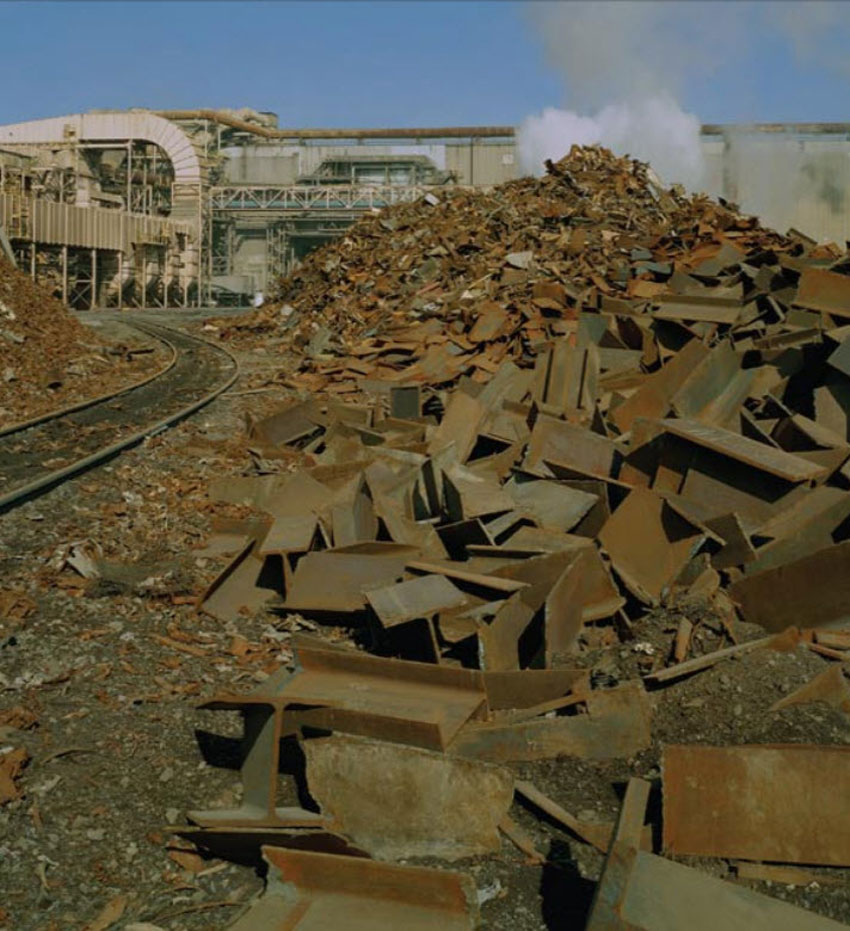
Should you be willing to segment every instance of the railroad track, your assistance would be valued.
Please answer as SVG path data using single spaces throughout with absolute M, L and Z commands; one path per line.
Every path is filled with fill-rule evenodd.
M 165 343 L 172 355 L 170 363 L 158 373 L 136 384 L 107 395 L 51 413 L 0 432 L 0 513 L 9 509 L 108 459 L 197 411 L 232 385 L 238 376 L 238 364 L 229 352 L 204 340 L 159 324 L 121 321 Z

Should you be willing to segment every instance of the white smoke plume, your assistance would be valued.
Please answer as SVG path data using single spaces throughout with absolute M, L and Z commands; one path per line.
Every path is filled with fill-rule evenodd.
M 700 119 L 682 108 L 677 100 L 687 77 L 709 77 L 717 62 L 710 50 L 717 47 L 729 18 L 727 7 L 738 5 L 694 3 L 681 4 L 646 0 L 582 2 L 529 4 L 529 16 L 542 41 L 547 59 L 564 77 L 567 109 L 547 108 L 542 114 L 529 116 L 519 128 L 520 163 L 525 172 L 540 173 L 543 159 L 562 157 L 573 143 L 587 144 L 600 143 L 619 153 L 651 161 L 655 170 L 665 181 L 682 183 L 693 190 L 703 183 L 705 168 L 699 137 Z
M 751 93 L 746 81 L 765 38 L 777 40 L 786 46 L 788 58 L 807 68 L 820 68 L 846 80 L 850 73 L 846 50 L 850 40 L 850 3 L 831 0 L 746 0 L 734 3 L 695 1 L 673 3 L 662 0 L 578 0 L 574 2 L 531 2 L 527 7 L 529 18 L 541 41 L 548 62 L 564 79 L 564 109 L 548 108 L 523 120 L 517 140 L 522 170 L 539 175 L 545 158 L 559 159 L 575 144 L 601 143 L 616 152 L 649 161 L 665 182 L 734 197 L 746 209 L 783 228 L 804 200 L 811 215 L 846 213 L 843 194 L 829 178 L 850 180 L 834 152 L 821 152 L 817 144 L 801 146 L 798 140 L 774 136 L 769 140 L 743 130 L 727 135 L 723 169 L 717 155 L 709 165 L 700 136 L 700 119 L 681 105 L 682 100 L 721 70 L 739 70 L 741 96 Z M 803 112 L 795 117 L 802 122 L 812 118 Z
M 670 94 L 660 93 L 652 96 L 623 101 L 606 106 L 593 116 L 581 116 L 574 112 L 547 107 L 541 114 L 527 117 L 520 128 L 518 140 L 520 163 L 525 171 L 533 173 L 542 169 L 545 158 L 557 159 L 564 155 L 574 143 L 585 145 L 601 143 L 619 154 L 628 154 L 650 163 L 658 175 L 667 182 L 678 182 L 691 189 L 699 188 L 704 179 L 705 167 L 700 141 L 700 122 L 695 115 L 684 112 Z

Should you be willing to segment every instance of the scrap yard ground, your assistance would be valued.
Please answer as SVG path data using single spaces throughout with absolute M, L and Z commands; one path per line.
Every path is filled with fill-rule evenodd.
M 139 380 L 128 345 L 163 364 L 163 350 L 131 328 L 139 320 L 180 328 L 232 353 L 240 378 L 193 416 L 0 515 L 0 925 L 17 931 L 325 928 L 485 928 L 493 931 L 588 928 L 836 928 L 850 925 L 849 769 L 850 535 L 850 262 L 840 248 L 766 230 L 731 206 L 661 188 L 641 163 L 578 147 L 539 179 L 521 179 L 485 192 L 443 192 L 369 216 L 306 260 L 265 307 L 242 313 L 153 312 L 85 317 L 92 346 L 122 346 L 125 382 Z M 22 353 L 18 378 L 38 386 L 38 352 Z M 117 388 L 113 374 L 86 383 L 85 395 Z M 23 326 L 10 351 L 42 337 Z

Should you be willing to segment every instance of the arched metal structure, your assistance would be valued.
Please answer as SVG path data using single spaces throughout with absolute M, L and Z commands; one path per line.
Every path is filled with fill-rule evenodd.
M 40 150 L 48 150 L 46 163 L 64 164 L 64 152 L 71 153 L 72 188 L 70 197 L 43 197 L 33 183 L 32 168 L 20 168 L 21 183 L 4 182 L 0 165 L 0 225 L 32 277 L 46 282 L 72 306 L 87 308 L 99 306 L 162 306 L 167 303 L 182 306 L 201 301 L 201 262 L 207 170 L 203 154 L 183 128 L 154 113 L 142 110 L 93 112 L 0 125 L 0 150 L 19 153 L 23 159 L 34 159 Z M 91 164 L 77 157 L 91 150 L 126 149 L 121 178 L 126 174 L 126 191 L 107 191 L 101 186 L 104 178 L 90 173 Z M 159 173 L 156 162 L 168 164 L 164 185 L 171 195 L 154 201 Z
M 201 223 L 200 210 L 202 186 L 206 180 L 206 171 L 199 154 L 189 136 L 176 123 L 148 111 L 109 111 L 96 113 L 76 114 L 4 125 L 0 126 L 0 145 L 77 145 L 84 148 L 87 143 L 123 142 L 134 140 L 150 142 L 161 148 L 172 164 L 174 173 L 174 184 L 171 215 L 173 219 Z

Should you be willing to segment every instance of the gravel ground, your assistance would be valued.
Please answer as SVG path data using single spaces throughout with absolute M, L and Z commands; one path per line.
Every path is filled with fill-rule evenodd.
M 242 355 L 244 377 L 230 392 L 178 427 L 0 518 L 0 747 L 24 748 L 30 757 L 18 783 L 22 796 L 0 807 L 0 925 L 18 931 L 53 931 L 87 926 L 119 929 L 141 921 L 172 931 L 225 928 L 263 883 L 255 868 L 200 857 L 168 830 L 185 822 L 186 809 L 229 806 L 238 800 L 242 787 L 221 750 L 240 732 L 236 714 L 196 710 L 199 700 L 224 687 L 246 690 L 290 658 L 289 637 L 301 622 L 267 610 L 227 626 L 198 615 L 191 602 L 223 564 L 197 555 L 213 516 L 227 511 L 206 499 L 208 480 L 246 467 L 240 439 L 246 413 L 268 411 L 285 396 L 281 389 L 266 390 L 277 368 L 273 353 L 255 352 Z M 666 743 L 849 742 L 848 717 L 823 705 L 797 706 L 778 713 L 767 711 L 775 701 L 826 668 L 828 661 L 802 648 L 787 652 L 754 652 L 652 692 L 653 744 L 633 759 L 602 763 L 565 759 L 515 765 L 515 770 L 571 812 L 589 820 L 613 820 L 627 779 L 636 774 L 658 782 L 661 746 Z M 533 865 L 506 840 L 499 854 L 452 864 L 472 874 L 482 900 L 482 927 L 496 931 L 582 928 L 603 857 L 528 805 L 514 804 L 511 815 L 547 857 L 545 867 Z M 634 642 L 586 654 L 583 661 L 611 682 L 633 678 L 668 650 L 680 614 L 660 611 L 636 623 Z M 850 870 L 820 870 L 825 882 L 800 888 L 756 883 L 753 888 L 850 923 Z M 72 545 L 81 541 L 113 566 L 102 579 L 86 581 L 64 563 Z M 694 610 L 700 652 L 727 645 L 717 621 Z M 726 861 L 702 860 L 691 864 L 718 877 L 731 875 Z M 745 639 L 757 631 L 740 629 Z

